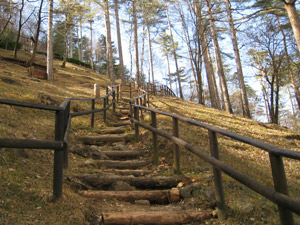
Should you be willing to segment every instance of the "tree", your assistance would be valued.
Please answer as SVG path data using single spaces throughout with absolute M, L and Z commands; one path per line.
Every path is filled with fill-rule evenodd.
M 140 85 L 140 80 L 139 63 L 138 45 L 138 33 L 137 18 L 136 1 L 137 0 L 132 0 L 133 19 L 134 31 L 134 38 L 135 56 L 135 62 L 136 70 L 135 83 L 138 88 Z
M 239 82 L 240 90 L 241 90 L 242 102 L 243 116 L 249 118 L 251 118 L 251 114 L 249 109 L 249 105 L 247 95 L 244 79 L 239 51 L 237 39 L 236 35 L 236 31 L 234 25 L 232 17 L 231 9 L 229 0 L 225 0 L 226 7 L 227 11 L 228 21 L 230 26 L 230 30 L 233 47 L 234 51 L 237 69 L 238 78 Z
M 225 110 L 230 113 L 233 113 L 232 110 L 230 102 L 228 90 L 226 80 L 222 63 L 221 53 L 217 37 L 216 28 L 215 29 L 214 18 L 212 12 L 212 8 L 211 4 L 209 0 L 206 0 L 208 11 L 210 27 L 212 37 L 215 53 L 216 60 L 218 71 L 219 78 L 220 80 L 220 84 L 222 95 L 223 103 L 225 107 Z
M 34 61 L 38 45 L 40 31 L 41 21 L 42 23 L 42 18 L 41 13 L 42 15 L 43 0 L 41 0 L 39 9 L 38 14 L 38 18 L 36 32 L 34 40 L 34 45 L 32 54 L 30 60 L 28 62 L 28 66 L 32 66 L 32 65 Z
M 204 27 L 202 20 L 203 19 L 201 13 L 201 5 L 200 5 L 198 0 L 194 0 L 194 9 L 196 17 L 196 23 L 197 33 L 200 38 L 202 51 L 205 65 L 206 73 L 209 89 L 211 103 L 212 107 L 217 109 L 221 109 L 220 105 L 220 101 L 217 88 L 216 83 L 213 66 L 212 64 L 209 47 Z
M 53 51 L 52 46 L 53 34 L 52 30 L 53 16 L 53 0 L 49 0 L 48 13 L 48 26 L 47 43 L 47 79 L 52 81 L 54 79 L 53 70 Z
M 124 68 L 123 57 L 122 46 L 122 42 L 120 30 L 119 18 L 118 7 L 118 0 L 114 0 L 114 5 L 116 20 L 117 35 L 118 43 L 119 61 L 120 68 L 121 84 L 125 85 L 125 77 Z
M 284 3 L 286 11 L 288 12 L 288 16 L 290 20 L 291 25 L 294 33 L 294 36 L 296 40 L 298 47 L 299 52 L 300 50 L 300 19 L 297 11 L 295 6 L 296 0 L 280 0 Z
M 105 14 L 106 33 L 106 45 L 107 49 L 106 54 L 108 67 L 107 65 L 107 74 L 110 78 L 111 82 L 114 86 L 115 80 L 115 76 L 113 66 L 113 59 L 112 50 L 111 31 L 110 25 L 109 6 L 109 0 L 105 0 L 104 8 Z
M 166 3 L 166 11 L 168 22 L 169 29 L 170 33 L 170 39 L 171 39 L 173 55 L 175 63 L 177 78 L 178 85 L 180 96 L 180 98 L 184 98 L 183 95 L 183 93 L 182 88 L 180 75 L 179 70 L 177 59 L 176 48 L 175 49 L 175 44 L 172 31 L 172 26 L 170 20 L 168 8 L 168 6 Z

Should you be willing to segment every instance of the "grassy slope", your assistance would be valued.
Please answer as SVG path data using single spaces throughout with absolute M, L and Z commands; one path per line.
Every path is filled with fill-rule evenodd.
M 64 196 L 58 205 L 50 201 L 52 193 L 52 169 L 53 155 L 52 151 L 25 150 L 30 158 L 25 159 L 17 157 L 16 151 L 9 149 L 0 149 L 0 224 L 84 224 L 90 206 L 88 201 L 73 193 L 69 188 L 68 184 L 64 183 Z M 55 60 L 55 81 L 51 82 L 43 81 L 29 76 L 25 68 L 0 60 L 0 98 L 12 99 L 38 103 L 42 103 L 41 94 L 47 94 L 59 104 L 67 97 L 88 97 L 92 95 L 93 84 L 98 83 L 102 85 L 101 93 L 104 93 L 104 88 L 108 83 L 107 77 L 94 73 L 90 70 L 67 63 L 67 68 L 63 69 L 59 66 L 61 62 Z M 300 138 L 299 134 L 282 127 L 268 124 L 264 124 L 234 116 L 187 101 L 183 101 L 176 98 L 161 98 L 152 97 L 153 107 L 193 118 L 203 122 L 218 126 L 246 136 L 255 138 L 280 147 L 292 149 L 297 151 L 300 144 Z M 259 224 L 263 221 L 268 224 L 275 224 L 279 221 L 276 206 L 268 202 L 241 185 L 235 183 L 228 177 L 224 176 L 226 202 L 230 208 L 229 213 L 230 217 L 225 224 Z M 7 137 L 52 139 L 54 135 L 54 114 L 43 111 L 24 109 L 0 105 L 0 137 Z M 225 137 L 219 136 L 220 158 L 231 166 L 255 178 L 268 185 L 272 185 L 270 168 L 267 154 L 248 145 L 235 142 Z M 213 182 L 209 166 L 182 149 L 182 168 L 185 173 L 200 180 L 204 187 L 213 187 Z M 193 143 L 203 150 L 208 151 L 207 131 L 194 127 L 188 126 L 180 122 L 180 137 Z M 286 160 L 285 164 L 290 188 L 293 196 L 300 197 L 300 173 L 299 164 L 292 160 Z M 161 155 L 170 163 L 172 145 L 162 138 L 158 138 L 160 142 Z M 83 160 L 74 155 L 70 154 L 70 169 L 65 171 L 66 176 L 75 174 L 80 170 L 77 166 Z M 82 127 L 87 127 L 89 123 L 89 117 L 83 117 L 72 121 L 73 133 L 79 134 Z M 158 127 L 171 132 L 171 121 L 166 117 L 158 116 Z M 249 214 L 240 208 L 239 202 L 251 203 L 254 209 L 251 213 L 253 219 L 249 220 Z M 74 103 L 71 109 L 78 110 L 90 107 L 89 103 L 84 104 Z M 150 147 L 151 134 L 143 137 L 143 143 Z M 96 127 L 104 126 L 98 115 Z M 12 53 L 1 50 L 0 55 L 11 55 Z M 20 58 L 26 58 L 26 54 L 21 54 Z M 43 63 L 45 59 L 41 57 L 39 61 Z M 149 120 L 150 116 L 145 116 L 145 120 Z M 202 197 L 196 196 L 195 201 Z

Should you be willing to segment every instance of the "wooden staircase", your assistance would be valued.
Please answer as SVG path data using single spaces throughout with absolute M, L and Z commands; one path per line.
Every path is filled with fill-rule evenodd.
M 131 140 L 133 140 L 134 136 L 125 132 L 130 130 L 129 113 L 129 106 L 124 103 L 122 103 L 115 114 L 120 118 L 120 122 L 112 124 L 108 127 L 97 131 L 98 135 L 94 136 L 85 136 L 77 137 L 77 141 L 82 144 L 73 147 L 72 152 L 89 158 L 82 166 L 88 167 L 92 171 L 88 174 L 80 174 L 70 178 L 73 186 L 78 193 L 83 196 L 92 200 L 95 205 L 100 205 L 94 210 L 97 210 L 97 224 L 200 224 L 204 221 L 211 218 L 212 213 L 212 209 L 190 209 L 184 205 L 184 196 L 186 196 L 187 188 L 184 195 L 181 192 L 183 187 L 188 187 L 191 194 L 195 186 L 188 177 L 182 176 L 166 176 L 158 175 L 151 163 L 151 159 L 141 150 L 136 148 L 132 148 Z

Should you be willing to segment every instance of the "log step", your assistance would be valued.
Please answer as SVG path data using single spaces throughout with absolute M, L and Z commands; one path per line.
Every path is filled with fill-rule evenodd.
M 136 158 L 142 155 L 142 152 L 134 151 L 102 151 L 100 152 L 111 159 L 121 159 Z
M 93 190 L 81 191 L 79 192 L 82 196 L 87 197 L 101 199 L 107 199 L 114 198 L 121 201 L 133 202 L 137 200 L 147 200 L 151 203 L 162 204 L 176 202 L 180 200 L 180 196 L 179 189 L 175 188 L 170 189 L 172 190 L 165 190 L 133 191 L 91 191 Z
M 113 183 L 117 181 L 121 181 L 127 183 L 132 186 L 135 186 L 136 188 L 145 189 L 167 189 L 175 187 L 182 181 L 183 177 L 183 176 L 161 177 L 144 177 L 122 176 L 108 176 L 110 175 L 104 176 L 90 175 L 86 175 L 84 176 L 78 176 L 77 178 L 81 180 L 84 183 L 95 188 L 100 189 L 98 190 L 109 188 Z
M 201 210 L 197 211 L 162 211 L 158 212 L 154 211 L 128 212 L 122 212 L 102 213 L 102 223 L 106 225 L 107 224 L 113 225 L 120 224 L 126 225 L 137 224 L 154 224 L 158 225 L 165 224 L 186 224 L 196 222 L 202 222 L 207 219 L 211 218 L 212 212 L 208 210 Z
M 130 160 L 125 161 L 115 160 L 94 160 L 90 163 L 84 165 L 93 165 L 99 168 L 105 167 L 106 168 L 125 169 L 132 169 L 141 168 L 146 166 L 150 164 L 150 161 L 146 161 Z
M 77 137 L 77 141 L 78 140 L 84 143 L 84 144 L 93 145 L 101 144 L 103 142 L 123 142 L 121 141 L 127 142 L 134 137 L 134 135 L 124 134 L 103 134 L 105 135 L 91 136 L 83 136 Z
M 152 173 L 154 171 L 150 170 L 132 170 L 127 169 L 123 170 L 106 170 L 102 172 L 113 173 L 119 175 L 125 176 L 127 175 L 131 175 L 135 176 L 135 177 L 148 175 Z
M 97 131 L 96 132 L 100 134 L 120 134 L 125 132 L 126 130 L 126 128 L 124 127 L 106 127 L 108 128 L 103 128 Z

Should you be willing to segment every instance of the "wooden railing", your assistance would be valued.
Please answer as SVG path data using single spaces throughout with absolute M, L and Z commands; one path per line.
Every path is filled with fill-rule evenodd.
M 107 117 L 106 111 L 112 106 L 114 112 L 116 107 L 116 95 L 118 102 L 120 94 L 120 85 L 116 85 L 111 88 L 116 88 L 117 92 L 113 89 L 111 92 L 107 93 L 105 97 L 91 98 L 67 98 L 59 107 L 30 103 L 1 99 L 0 100 L 0 104 L 4 104 L 12 106 L 23 107 L 56 112 L 55 113 L 55 141 L 49 140 L 21 139 L 0 138 L 0 148 L 17 148 L 40 149 L 54 150 L 54 159 L 53 182 L 53 199 L 56 200 L 62 197 L 63 169 L 68 169 L 68 140 L 71 123 L 71 119 L 78 116 L 88 115 L 91 114 L 91 127 L 94 127 L 95 113 L 102 112 L 104 121 L 106 121 Z M 71 101 L 91 101 L 91 110 L 80 112 L 70 112 L 70 107 Z M 99 109 L 95 109 L 95 102 L 101 99 L 103 100 L 103 107 Z M 109 104 L 110 98 L 112 98 Z
M 139 127 L 142 127 L 152 132 L 153 138 L 153 161 L 157 166 L 158 162 L 157 134 L 175 143 L 175 146 L 173 154 L 173 168 L 175 173 L 180 173 L 180 161 L 179 146 L 185 148 L 213 166 L 214 182 L 219 218 L 225 218 L 225 204 L 222 177 L 222 171 L 239 182 L 278 205 L 279 213 L 281 224 L 292 225 L 294 222 L 292 211 L 300 216 L 300 201 L 289 197 L 288 187 L 282 157 L 298 160 L 300 160 L 300 152 L 293 151 L 272 146 L 263 142 L 239 135 L 189 118 L 178 115 L 160 111 L 155 109 L 152 109 L 140 103 L 140 100 L 144 98 L 144 94 L 132 100 L 130 107 L 131 121 L 134 125 L 136 138 L 139 139 Z M 251 145 L 269 153 L 269 156 L 273 178 L 274 190 L 271 188 L 264 185 L 252 178 L 230 167 L 223 162 L 219 160 L 219 155 L 217 134 L 221 134 L 241 142 Z M 190 125 L 198 126 L 204 128 L 208 131 L 210 146 L 210 151 L 211 155 L 209 155 L 202 150 L 185 141 L 179 137 L 178 121 L 183 121 Z M 173 124 L 173 134 L 157 129 L 157 114 L 163 115 L 172 118 Z M 141 121 L 139 117 L 140 111 L 146 111 L 151 113 L 151 126 Z

